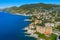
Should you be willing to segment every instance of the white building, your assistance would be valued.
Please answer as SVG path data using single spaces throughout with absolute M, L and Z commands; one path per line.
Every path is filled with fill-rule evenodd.
M 45 23 L 45 27 L 54 27 L 54 23 Z
M 59 26 L 60 24 L 60 22 L 55 22 L 55 26 Z

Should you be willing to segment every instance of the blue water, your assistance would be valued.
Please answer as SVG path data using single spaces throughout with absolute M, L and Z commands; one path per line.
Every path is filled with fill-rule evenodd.
M 27 16 L 15 15 L 9 14 L 11 13 L 0 12 L 0 40 L 35 40 L 35 38 L 27 37 L 25 36 L 24 31 L 25 30 L 21 30 L 30 24 L 30 22 L 27 22 L 23 20 L 29 18 Z

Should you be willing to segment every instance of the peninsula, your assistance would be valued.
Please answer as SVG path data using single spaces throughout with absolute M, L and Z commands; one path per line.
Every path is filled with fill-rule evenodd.
M 35 4 L 29 4 L 23 5 L 19 7 L 13 6 L 15 7 L 6 8 L 1 11 L 5 11 L 10 12 L 16 14 L 28 15 L 29 17 L 27 21 L 29 20 L 31 23 L 30 22 L 29 26 L 28 26 L 24 29 L 28 31 L 24 32 L 27 33 L 29 36 L 37 38 L 37 40 L 59 40 L 60 38 L 60 5 L 50 4 L 39 3 Z

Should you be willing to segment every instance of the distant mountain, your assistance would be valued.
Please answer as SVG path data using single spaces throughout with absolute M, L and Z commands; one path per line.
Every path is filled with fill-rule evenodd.
M 60 5 L 50 4 L 38 3 L 36 4 L 27 4 L 17 7 L 16 6 L 8 8 L 3 9 L 3 11 L 6 11 L 14 13 L 25 13 L 32 12 L 30 13 L 37 12 L 43 11 L 44 12 L 46 10 L 52 10 L 60 7 Z
M 2 11 L 1 7 L 0 10 L 1 11 Z

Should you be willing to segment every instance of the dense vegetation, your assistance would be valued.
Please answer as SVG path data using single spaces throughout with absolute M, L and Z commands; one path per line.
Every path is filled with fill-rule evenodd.
M 60 5 L 50 4 L 38 3 L 36 4 L 27 4 L 17 7 L 15 6 L 8 8 L 3 9 L 3 11 L 6 11 L 16 13 L 26 13 L 31 12 L 32 13 L 36 11 L 37 12 L 43 11 L 44 12 L 45 8 L 47 10 L 52 10 L 56 8 L 56 7 L 60 7 Z M 43 9 L 44 9 L 44 10 L 43 10 Z
M 39 39 L 40 38 L 46 39 L 44 40 L 57 40 L 57 35 L 56 34 L 52 34 L 49 36 L 47 36 L 38 32 L 35 33 L 38 34 Z

